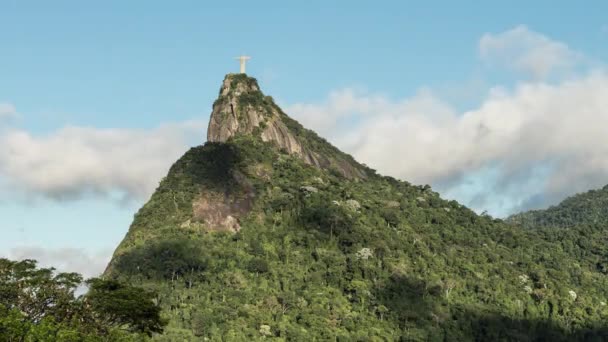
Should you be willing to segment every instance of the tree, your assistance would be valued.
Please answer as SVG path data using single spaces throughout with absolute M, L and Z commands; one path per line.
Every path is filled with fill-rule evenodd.
M 73 273 L 60 273 L 56 274 L 54 268 L 38 268 L 35 260 L 12 261 L 5 259 L 0 259 L 0 304 L 9 309 L 16 309 L 28 319 L 35 323 L 47 316 L 53 316 L 57 322 L 69 321 L 82 312 L 75 298 L 74 293 L 83 280 L 79 274 Z
M 159 309 L 151 301 L 152 294 L 141 289 L 116 283 L 111 288 L 105 281 L 94 279 L 88 282 L 92 289 L 86 296 L 75 296 L 75 292 L 83 283 L 83 277 L 76 273 L 58 273 L 52 268 L 38 268 L 35 260 L 12 261 L 0 258 L 0 341 L 133 341 L 142 338 L 141 331 L 149 335 L 155 332 L 162 332 L 163 322 L 159 317 Z M 119 305 L 124 305 L 124 309 L 130 311 L 130 318 L 113 320 L 107 318 L 117 302 L 122 299 Z M 107 292 L 100 291 L 105 287 Z M 121 291 L 110 291 L 116 289 Z
M 85 301 L 94 311 L 98 319 L 110 326 L 125 326 L 131 331 L 144 333 L 150 336 L 154 333 L 162 333 L 166 323 L 160 316 L 161 309 L 153 301 L 155 294 L 136 287 L 125 285 L 117 281 L 96 278 L 86 281 L 89 287 L 89 291 L 85 297 Z

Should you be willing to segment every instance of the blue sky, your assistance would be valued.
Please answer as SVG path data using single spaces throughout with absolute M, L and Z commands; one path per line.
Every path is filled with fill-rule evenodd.
M 243 53 L 252 56 L 247 72 L 293 116 L 379 171 L 413 182 L 430 183 L 444 195 L 501 217 L 519 209 L 551 205 L 566 195 L 608 183 L 605 150 L 582 153 L 602 143 L 591 133 L 572 146 L 553 145 L 536 149 L 535 133 L 562 132 L 566 136 L 592 130 L 597 124 L 552 127 L 553 122 L 567 122 L 569 116 L 551 118 L 553 111 L 586 102 L 585 122 L 607 118 L 599 103 L 605 94 L 590 95 L 588 89 L 605 89 L 604 61 L 608 58 L 608 3 L 594 0 L 582 4 L 562 1 L 449 2 L 359 1 L 309 2 L 257 1 L 206 2 L 198 1 L 107 1 L 103 2 L 0 0 L 0 140 L 6 139 L 0 147 L 0 253 L 15 256 L 32 255 L 54 261 L 68 249 L 81 258 L 105 258 L 125 234 L 133 216 L 170 164 L 189 146 L 204 143 L 206 124 L 224 74 L 239 70 L 234 57 Z M 468 136 L 474 125 L 497 133 L 480 149 Z M 588 162 L 584 173 L 566 166 L 580 160 Z M 568 100 L 555 109 L 546 104 L 552 99 Z

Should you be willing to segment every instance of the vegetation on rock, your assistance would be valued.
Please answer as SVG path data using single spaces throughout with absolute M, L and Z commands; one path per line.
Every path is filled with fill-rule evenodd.
M 148 202 L 140 209 L 101 280 L 91 280 L 89 294 L 75 299 L 74 288 L 83 280 L 76 275 L 54 274 L 49 270 L 36 271 L 34 265 L 4 261 L 0 270 L 0 337 L 21 336 L 15 340 L 42 340 L 37 336 L 51 331 L 58 340 L 83 340 L 131 340 L 150 336 L 157 341 L 229 341 L 260 340 L 293 341 L 561 341 L 582 340 L 599 341 L 608 339 L 605 323 L 608 316 L 608 243 L 603 192 L 590 192 L 583 202 L 576 198 L 545 212 L 525 213 L 506 222 L 476 213 L 454 201 L 444 200 L 427 185 L 419 186 L 376 174 L 287 116 L 271 99 L 262 95 L 254 79 L 234 74 L 214 105 L 217 115 L 213 124 L 222 140 L 189 149 L 172 167 Z M 284 142 L 262 138 L 263 129 L 273 122 L 263 120 L 254 129 L 246 122 L 241 133 L 233 135 L 235 125 L 220 127 L 225 115 L 238 114 L 238 120 L 256 119 L 249 110 L 270 118 L 269 110 L 293 138 L 311 154 L 308 159 L 283 147 Z M 30 306 L 31 293 L 52 294 L 52 305 L 40 305 L 46 296 L 36 296 Z M 31 279 L 42 279 L 35 291 L 21 292 Z M 348 177 L 348 167 L 363 171 L 366 177 Z M 236 113 L 223 113 L 218 106 L 232 110 L 226 101 L 236 101 Z M 310 163 L 310 158 L 323 156 L 330 164 Z M 236 94 L 235 90 L 249 88 L 252 92 Z
M 110 277 L 156 290 L 169 323 L 164 335 L 154 337 L 160 341 L 189 340 L 242 340 L 246 339 L 309 340 L 534 340 L 550 338 L 560 340 L 607 338 L 603 324 L 608 314 L 606 277 L 596 265 L 606 257 L 606 237 L 600 236 L 601 228 L 588 232 L 598 239 L 589 241 L 573 232 L 558 239 L 542 230 L 523 229 L 486 216 L 481 216 L 453 201 L 443 200 L 427 186 L 417 186 L 390 178 L 375 175 L 365 180 L 350 180 L 336 173 L 313 167 L 252 136 L 239 136 L 223 144 L 211 143 L 191 149 L 173 167 L 149 202 L 137 214 L 131 230 L 117 251 L 107 273 Z M 204 225 L 184 225 L 192 216 L 192 202 L 202 192 L 239 193 L 242 187 L 232 175 L 236 172 L 243 175 L 254 189 L 255 201 L 251 211 L 239 219 L 242 229 L 236 233 L 208 231 Z
M 608 185 L 601 189 L 588 191 L 568 198 L 557 205 L 544 210 L 534 210 L 510 216 L 507 221 L 527 228 L 538 227 L 571 227 L 579 225 L 589 225 L 608 226 Z

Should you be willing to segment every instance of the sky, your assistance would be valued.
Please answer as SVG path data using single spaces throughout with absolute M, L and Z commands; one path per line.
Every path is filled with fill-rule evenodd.
M 257 78 L 263 91 L 273 97 L 287 113 L 379 172 L 417 184 L 429 184 L 444 196 L 500 218 L 523 210 L 549 207 L 573 194 L 608 184 L 608 146 L 604 141 L 608 127 L 608 3 L 599 0 L 580 3 L 561 1 L 446 2 L 428 1 L 309 1 L 303 2 L 267 1 L 56 1 L 0 0 L 0 256 L 38 259 L 44 265 L 94 276 L 103 270 L 113 250 L 126 233 L 135 212 L 147 200 L 172 163 L 190 147 L 204 143 L 211 106 L 225 74 L 238 71 L 238 54 L 253 56 L 246 67 L 249 75 Z

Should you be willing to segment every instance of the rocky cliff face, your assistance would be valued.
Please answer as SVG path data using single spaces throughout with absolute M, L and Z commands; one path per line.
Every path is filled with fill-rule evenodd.
M 282 150 L 321 170 L 331 170 L 333 174 L 342 176 L 352 180 L 369 179 L 370 170 L 336 148 L 312 131 L 308 130 L 284 113 L 274 102 L 272 98 L 262 93 L 256 80 L 243 74 L 228 74 L 222 84 L 218 99 L 214 102 L 207 133 L 208 144 L 194 148 L 177 161 L 150 200 L 140 211 L 119 250 L 127 249 L 129 245 L 148 239 L 152 230 L 161 230 L 167 227 L 177 227 L 181 230 L 195 232 L 221 231 L 238 232 L 241 228 L 241 221 L 253 208 L 259 195 L 251 184 L 252 178 L 268 179 L 268 172 L 264 171 L 272 166 L 254 165 L 255 170 L 248 174 L 248 170 L 237 169 L 238 147 L 231 143 L 231 139 L 241 136 L 255 137 L 254 141 L 270 142 Z M 148 232 L 144 234 L 142 230 L 144 226 Z
M 211 142 L 225 142 L 232 137 L 241 134 L 248 134 L 257 136 L 266 142 L 272 142 L 289 153 L 297 156 L 308 164 L 325 169 L 334 169 L 347 178 L 357 178 L 362 179 L 367 177 L 364 167 L 359 164 L 351 157 L 341 152 L 311 131 L 305 129 L 298 123 L 289 117 L 276 105 L 271 97 L 265 95 L 261 92 L 256 80 L 243 74 L 230 74 L 225 77 L 221 88 L 219 98 L 214 102 L 207 133 L 207 140 Z

